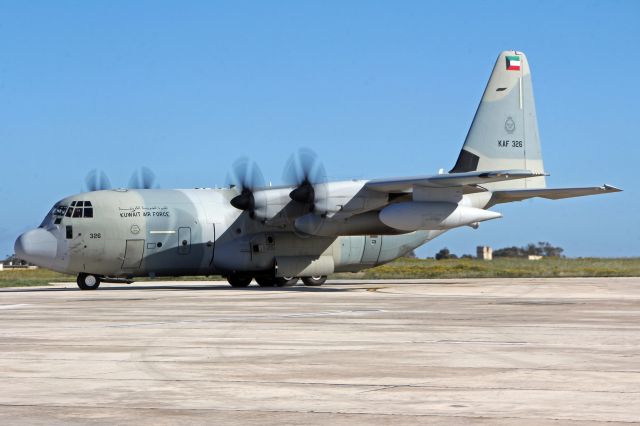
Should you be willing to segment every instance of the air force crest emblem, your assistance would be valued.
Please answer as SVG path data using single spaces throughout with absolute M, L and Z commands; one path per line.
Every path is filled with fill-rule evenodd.
M 509 116 L 506 120 L 504 126 L 505 129 L 508 134 L 513 134 L 513 131 L 514 133 L 516 127 L 515 122 L 511 116 Z

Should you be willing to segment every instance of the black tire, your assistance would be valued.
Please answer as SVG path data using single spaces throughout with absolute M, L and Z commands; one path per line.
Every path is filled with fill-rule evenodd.
M 269 276 L 260 276 L 256 277 L 256 282 L 262 287 L 274 287 L 277 285 L 276 278 Z
M 99 287 L 100 283 L 100 277 L 92 274 L 80 273 L 77 278 L 77 283 L 78 287 L 82 290 L 95 290 Z
M 237 288 L 241 288 L 249 286 L 252 280 L 252 276 L 231 275 L 227 277 L 227 280 L 231 286 Z
M 303 277 L 302 280 L 305 286 L 320 286 L 326 282 L 327 278 L 327 276 L 317 276 L 313 277 Z
M 288 287 L 295 286 L 297 283 L 299 279 L 298 277 L 276 277 L 275 280 L 277 286 L 280 287 Z

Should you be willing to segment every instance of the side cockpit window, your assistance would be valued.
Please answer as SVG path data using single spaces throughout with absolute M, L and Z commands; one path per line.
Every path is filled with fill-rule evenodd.
M 55 205 L 43 221 L 40 226 L 42 228 L 50 225 L 51 220 L 53 217 L 53 224 L 60 224 L 64 216 L 67 211 L 67 205 Z
M 57 217 L 63 217 L 67 209 L 67 206 L 61 205 L 57 205 L 59 206 L 55 206 L 53 210 L 53 215 Z
M 82 218 L 93 218 L 93 207 L 91 201 L 72 201 L 69 207 L 66 211 L 65 217 Z

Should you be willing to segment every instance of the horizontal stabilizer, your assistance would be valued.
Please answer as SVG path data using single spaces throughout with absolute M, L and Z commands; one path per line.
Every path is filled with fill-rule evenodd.
M 494 171 L 480 171 L 457 173 L 453 173 L 425 176 L 419 176 L 391 179 L 380 179 L 372 180 L 366 183 L 367 188 L 375 191 L 384 192 L 410 192 L 414 186 L 419 186 L 435 188 L 458 187 L 473 185 L 482 185 L 487 183 L 543 176 L 545 174 L 536 173 L 526 170 L 496 170 Z
M 567 188 L 545 189 L 504 190 L 494 192 L 488 206 L 496 204 L 523 200 L 536 197 L 544 198 L 554 200 L 559 199 L 610 193 L 623 191 L 620 189 L 606 184 L 600 187 Z

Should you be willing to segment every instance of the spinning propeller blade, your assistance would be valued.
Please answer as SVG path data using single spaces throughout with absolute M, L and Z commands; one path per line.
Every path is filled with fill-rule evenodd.
M 233 198 L 230 202 L 232 206 L 238 209 L 251 212 L 252 214 L 255 210 L 255 204 L 254 191 L 264 186 L 264 178 L 262 173 L 256 163 L 244 157 L 235 161 L 232 167 L 232 173 L 230 177 L 231 183 L 238 187 L 240 191 L 239 195 Z
M 129 181 L 128 189 L 150 189 L 154 187 L 155 179 L 155 175 L 152 170 L 146 167 L 142 167 L 138 170 L 134 171 Z
M 95 191 L 109 189 L 111 188 L 111 184 L 105 172 L 97 169 L 94 169 L 89 172 L 85 178 L 85 185 L 89 191 Z
M 297 186 L 289 195 L 292 200 L 300 203 L 309 205 L 309 210 L 314 211 L 316 202 L 327 195 L 318 193 L 323 192 L 318 185 L 319 184 L 326 182 L 326 173 L 324 168 L 317 155 L 311 149 L 302 149 L 290 157 L 285 167 L 283 178 L 285 182 Z

